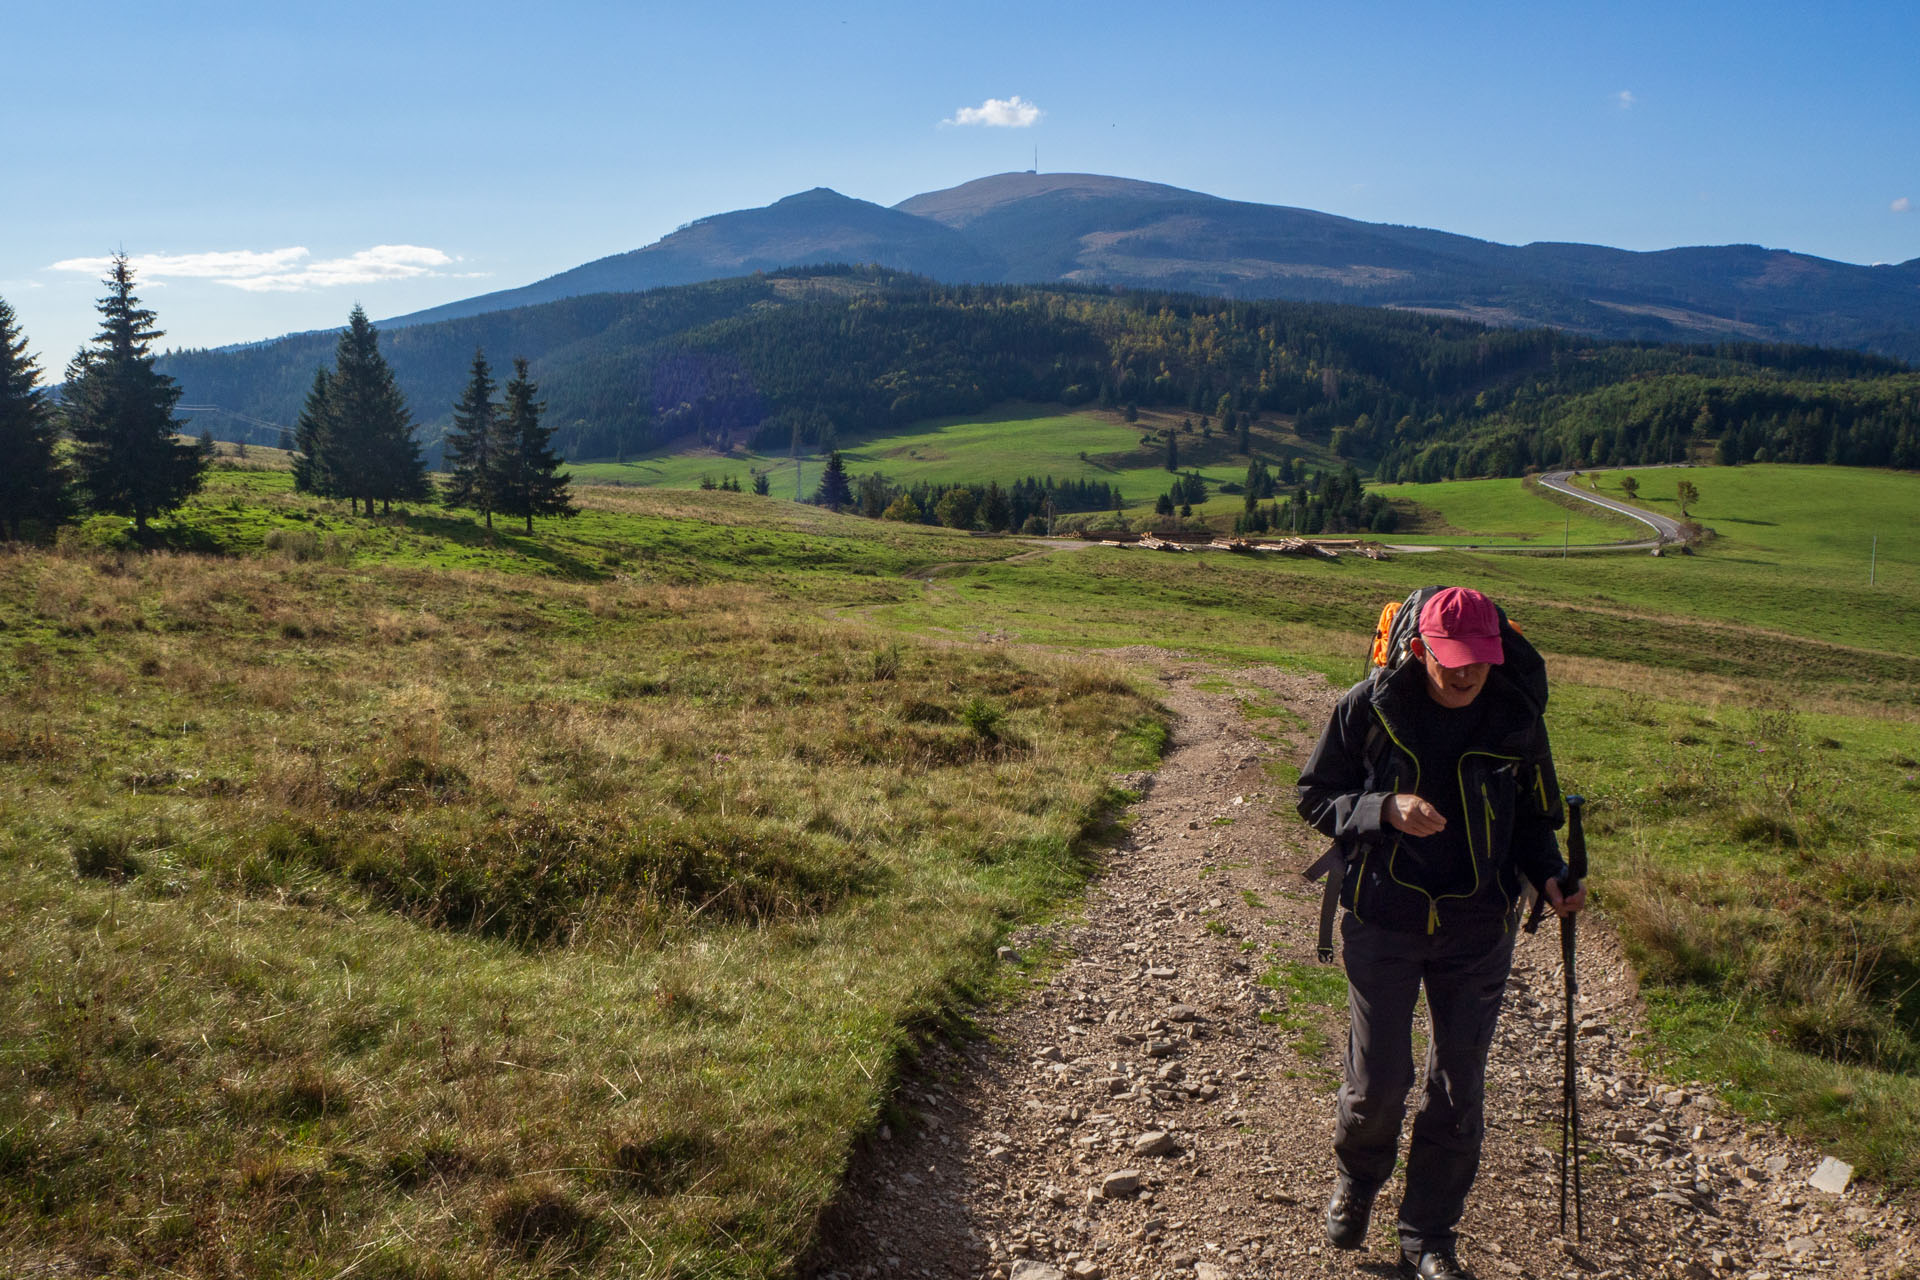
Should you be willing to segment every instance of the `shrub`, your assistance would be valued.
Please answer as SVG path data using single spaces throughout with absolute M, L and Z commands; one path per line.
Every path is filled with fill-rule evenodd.
M 961 720 L 977 737 L 986 742 L 996 742 L 1005 717 L 1004 711 L 995 707 L 982 698 L 975 696 L 964 705 L 960 713 Z

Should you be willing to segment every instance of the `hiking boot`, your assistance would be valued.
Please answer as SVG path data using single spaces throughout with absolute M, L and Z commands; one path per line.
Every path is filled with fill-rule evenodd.
M 1444 1246 L 1412 1252 L 1403 1250 L 1401 1257 L 1402 1274 L 1420 1280 L 1474 1280 L 1471 1274 L 1461 1266 L 1451 1247 Z
M 1340 1174 L 1327 1206 L 1325 1220 L 1327 1239 L 1334 1247 L 1349 1250 L 1363 1247 L 1374 1199 L 1377 1189 L 1363 1186 L 1344 1174 Z

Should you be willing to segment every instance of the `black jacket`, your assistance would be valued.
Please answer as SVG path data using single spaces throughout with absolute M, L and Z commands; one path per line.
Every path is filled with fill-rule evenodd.
M 1299 781 L 1301 816 L 1333 840 L 1347 863 L 1340 901 L 1361 921 L 1400 931 L 1432 932 L 1445 926 L 1498 920 L 1519 905 L 1523 876 L 1537 889 L 1566 870 L 1554 833 L 1565 820 L 1545 726 L 1538 705 L 1496 665 L 1479 697 L 1487 703 L 1479 737 L 1460 757 L 1457 777 L 1440 780 L 1419 778 L 1422 710 L 1430 706 L 1422 664 L 1408 660 L 1391 674 L 1383 668 L 1342 695 Z M 1430 793 L 1436 785 L 1457 786 L 1467 820 L 1468 857 L 1463 865 L 1429 866 L 1381 816 L 1385 799 L 1396 792 Z

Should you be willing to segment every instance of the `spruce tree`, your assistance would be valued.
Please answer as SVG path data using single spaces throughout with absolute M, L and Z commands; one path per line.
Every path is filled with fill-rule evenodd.
M 482 513 L 486 528 L 491 532 L 493 511 L 500 505 L 507 460 L 493 398 L 495 387 L 483 350 L 476 348 L 467 386 L 453 410 L 453 425 L 446 438 L 446 461 L 451 475 L 443 498 L 448 506 L 467 507 Z
M 536 399 L 537 385 L 529 379 L 527 359 L 515 358 L 514 377 L 506 386 L 501 437 L 502 479 L 498 508 L 505 514 L 524 517 L 526 532 L 532 534 L 534 515 L 572 516 L 578 512 L 570 499 L 570 474 L 560 471 L 561 459 L 550 449 L 554 429 L 540 423 L 545 404 Z
M 390 507 L 393 501 L 422 500 L 432 495 L 423 458 L 406 402 L 388 365 L 378 348 L 378 333 L 357 304 L 336 347 L 336 364 L 326 391 L 326 428 L 319 438 L 325 449 L 317 460 L 318 470 L 326 477 L 327 491 L 357 504 L 364 499 L 367 516 L 373 516 L 376 499 Z
M 149 520 L 179 506 L 201 486 L 205 461 L 195 445 L 176 438 L 184 422 L 172 414 L 182 392 L 172 378 L 155 370 L 151 344 L 163 334 L 153 327 L 154 313 L 141 307 L 132 291 L 134 274 L 124 254 L 117 254 L 104 281 L 110 291 L 98 304 L 103 326 L 90 347 L 82 350 L 68 366 L 63 396 L 81 485 L 93 510 L 132 514 L 138 536 L 145 538 Z
M 836 450 L 831 453 L 824 473 L 813 500 L 816 505 L 824 505 L 837 512 L 852 503 L 852 490 L 840 452 Z
M 21 537 L 25 520 L 55 524 L 66 514 L 65 477 L 55 451 L 56 432 L 51 408 L 38 384 L 40 372 L 36 361 L 28 354 L 26 340 L 18 327 L 14 310 L 0 298 L 0 535 L 13 540 Z
M 338 455 L 331 437 L 332 426 L 329 403 L 331 376 L 328 370 L 323 367 L 316 369 L 313 382 L 298 420 L 293 443 L 296 451 L 292 460 L 293 483 L 296 490 L 323 496 L 341 496 L 328 468 L 328 461 Z

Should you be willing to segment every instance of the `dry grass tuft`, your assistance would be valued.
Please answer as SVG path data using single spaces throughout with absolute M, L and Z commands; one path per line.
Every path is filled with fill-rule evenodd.
M 591 1245 L 594 1234 L 595 1218 L 571 1195 L 552 1182 L 535 1180 L 509 1186 L 488 1199 L 484 1210 L 493 1241 L 523 1258 L 549 1257 L 555 1260 L 572 1260 Z

